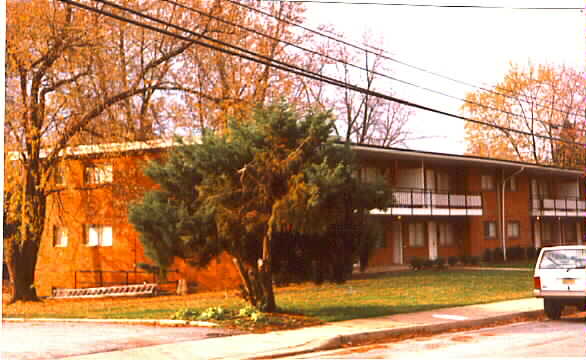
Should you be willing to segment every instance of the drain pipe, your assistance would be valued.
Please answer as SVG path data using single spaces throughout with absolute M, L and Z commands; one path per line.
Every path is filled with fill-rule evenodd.
M 525 167 L 521 167 L 520 169 L 505 179 L 504 174 L 504 168 L 501 172 L 503 180 L 501 186 L 501 237 L 502 243 L 503 257 L 504 261 L 507 261 L 506 232 L 506 227 L 505 204 L 505 199 L 506 183 L 512 178 L 524 171 Z

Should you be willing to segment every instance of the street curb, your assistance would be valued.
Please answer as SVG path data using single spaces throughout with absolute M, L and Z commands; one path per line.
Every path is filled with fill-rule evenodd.
M 209 327 L 216 327 L 220 325 L 211 322 L 201 321 L 172 320 L 160 319 L 154 319 L 150 320 L 146 319 L 84 319 L 50 318 L 4 318 L 3 316 L 2 321 L 13 322 L 59 322 L 82 323 L 100 323 L 117 324 L 140 325 L 162 326 L 173 327 L 186 326 Z
M 352 334 L 334 336 L 329 338 L 315 340 L 294 349 L 288 349 L 281 352 L 277 351 L 268 354 L 241 359 L 256 360 L 269 359 L 292 356 L 310 353 L 337 349 L 345 345 L 357 346 L 369 342 L 385 339 L 389 339 L 416 334 L 431 335 L 445 332 L 453 330 L 463 330 L 490 325 L 498 322 L 509 321 L 519 317 L 536 318 L 543 314 L 543 310 L 533 310 L 493 316 L 479 319 L 451 321 L 441 323 L 410 326 L 408 325 L 395 328 L 369 331 Z

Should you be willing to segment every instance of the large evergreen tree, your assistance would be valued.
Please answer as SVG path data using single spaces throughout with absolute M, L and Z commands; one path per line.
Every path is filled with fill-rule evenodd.
M 240 119 L 231 123 L 226 133 L 203 136 L 201 143 L 176 147 L 165 164 L 152 164 L 147 174 L 162 186 L 160 190 L 146 194 L 142 202 L 131 207 L 130 219 L 139 231 L 148 255 L 161 268 L 168 266 L 174 256 L 196 258 L 200 266 L 223 250 L 232 255 L 242 278 L 245 296 L 251 304 L 263 311 L 276 311 L 276 305 L 273 290 L 273 252 L 276 235 L 286 229 L 301 234 L 315 235 L 314 239 L 325 239 L 337 225 L 352 227 L 355 216 L 370 208 L 386 206 L 387 193 L 381 187 L 360 185 L 352 176 L 351 155 L 347 147 L 336 144 L 330 140 L 333 123 L 328 112 L 309 112 L 302 116 L 286 104 L 282 103 L 256 109 L 251 119 Z M 346 245 L 353 240 L 347 235 L 333 240 L 335 250 L 340 250 L 335 267 L 339 270 L 350 257 L 351 249 Z M 321 248 L 331 252 L 331 248 Z

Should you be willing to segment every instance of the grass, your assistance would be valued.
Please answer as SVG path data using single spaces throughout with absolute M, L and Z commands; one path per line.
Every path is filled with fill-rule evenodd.
M 521 260 L 519 261 L 515 261 L 500 263 L 481 263 L 480 265 L 481 267 L 498 268 L 511 268 L 528 269 L 533 270 L 535 266 L 535 260 L 531 261 L 525 260 Z
M 482 271 L 450 270 L 440 271 L 427 271 L 391 273 L 360 280 L 351 280 L 342 285 L 326 284 L 319 286 L 309 283 L 300 284 L 276 289 L 276 301 L 283 313 L 303 315 L 295 320 L 299 327 L 320 322 L 328 322 L 412 312 L 448 307 L 491 302 L 528 297 L 532 296 L 532 276 L 530 272 L 486 270 Z M 235 311 L 247 305 L 233 292 L 209 292 L 179 296 L 165 296 L 146 298 L 124 298 L 57 300 L 46 300 L 34 303 L 18 303 L 3 306 L 3 317 L 101 318 L 110 319 L 128 318 L 133 319 L 170 319 L 177 310 L 188 308 L 200 311 L 213 306 L 219 306 Z

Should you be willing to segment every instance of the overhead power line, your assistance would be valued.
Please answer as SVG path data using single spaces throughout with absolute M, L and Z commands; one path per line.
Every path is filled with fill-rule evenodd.
M 441 91 L 422 86 L 378 71 L 354 64 L 342 59 L 335 58 L 327 54 L 324 54 L 314 50 L 306 48 L 292 42 L 283 40 L 248 27 L 221 18 L 201 10 L 191 7 L 185 5 L 173 0 L 160 0 L 181 8 L 218 21 L 223 23 L 255 34 L 266 38 L 310 53 L 335 62 L 355 68 L 362 71 L 410 86 L 439 95 L 483 108 L 503 113 L 507 115 L 524 119 L 523 115 L 500 109 L 487 105 L 448 94 Z M 367 54 L 371 53 L 377 56 L 379 53 L 371 52 L 367 50 Z M 107 0 L 103 3 L 111 4 Z
M 214 45 L 204 41 L 196 39 L 148 24 L 119 15 L 94 7 L 71 0 L 58 0 L 60 1 L 90 11 L 113 18 L 117 20 L 137 26 L 201 46 L 233 56 L 238 57 L 277 69 L 313 79 L 358 92 L 408 106 L 451 117 L 489 127 L 496 128 L 505 132 L 511 132 L 532 137 L 557 141 L 573 145 L 586 146 L 586 144 L 574 142 L 559 138 L 530 133 L 525 131 L 509 128 L 487 123 L 477 120 L 439 110 L 367 89 L 350 84 L 342 82 L 336 79 L 309 71 L 300 71 L 294 66 L 288 64 L 284 66 L 274 59 L 264 60 L 264 56 L 257 54 L 253 56 L 242 53 L 240 48 L 214 39 L 209 40 L 213 42 L 219 43 L 235 50 L 232 50 Z M 203 35 L 171 23 L 141 13 L 135 10 L 115 4 L 113 7 L 138 16 L 148 20 L 160 23 L 199 38 L 204 38 Z M 102 0 L 93 0 L 108 5 L 108 1 Z
M 262 1 L 279 2 L 302 3 L 329 4 L 340 5 L 367 5 L 390 6 L 417 7 L 434 8 L 459 9 L 491 9 L 514 10 L 584 10 L 580 7 L 516 7 L 494 6 L 472 5 L 460 5 L 438 4 L 425 4 L 409 3 L 387 2 L 361 1 L 317 0 L 264 0 Z
M 523 102 L 532 105 L 536 105 L 544 107 L 549 107 L 556 112 L 581 118 L 586 117 L 586 115 L 576 113 L 567 110 L 556 108 L 553 103 L 545 105 L 539 102 L 541 100 L 533 96 L 527 96 L 536 103 L 533 103 L 528 100 L 517 97 L 515 93 L 507 89 L 504 89 L 497 86 L 495 90 L 480 86 L 444 75 L 416 66 L 407 63 L 385 54 L 386 51 L 368 44 L 364 44 L 368 49 L 352 43 L 338 37 L 338 35 L 327 33 L 310 28 L 291 20 L 277 16 L 257 8 L 248 5 L 236 0 L 224 0 L 233 4 L 247 9 L 265 16 L 274 18 L 289 25 L 296 27 L 314 34 L 350 47 L 360 51 L 375 53 L 382 58 L 422 72 L 460 84 L 497 95 Z M 509 95 L 498 91 L 499 90 L 509 92 Z

